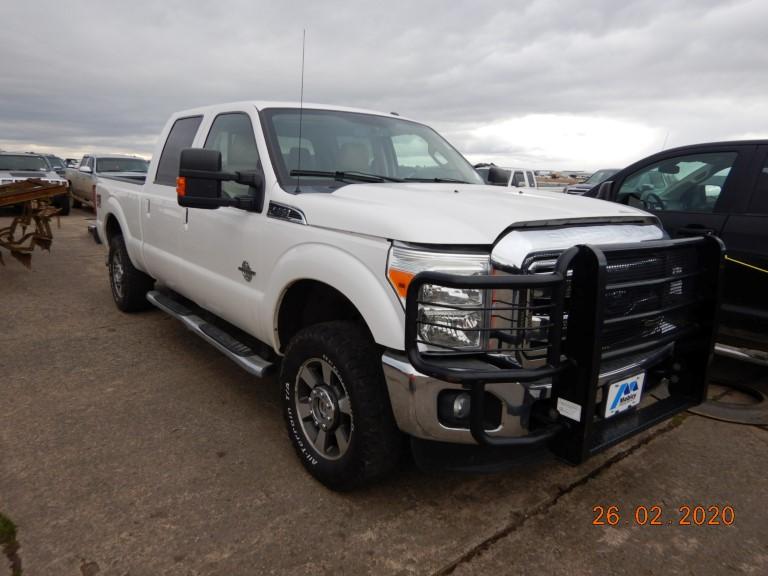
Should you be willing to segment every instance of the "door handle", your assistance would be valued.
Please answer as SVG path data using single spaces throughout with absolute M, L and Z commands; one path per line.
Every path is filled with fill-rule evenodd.
M 685 226 L 678 229 L 677 233 L 682 236 L 707 236 L 716 235 L 716 230 L 702 226 L 691 225 L 689 226 Z

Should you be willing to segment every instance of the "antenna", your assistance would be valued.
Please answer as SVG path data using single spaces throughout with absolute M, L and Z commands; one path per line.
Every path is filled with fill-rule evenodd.
M 669 135 L 669 129 L 666 133 L 663 143 L 662 147 L 662 151 L 666 149 L 666 147 Z
M 304 72 L 305 55 L 305 51 L 306 29 L 303 29 L 302 40 L 302 50 L 301 73 L 300 105 L 299 116 L 298 160 L 297 165 L 297 171 L 300 171 L 301 167 L 302 147 L 302 131 L 303 109 Z M 300 175 L 297 174 L 296 193 L 300 193 Z

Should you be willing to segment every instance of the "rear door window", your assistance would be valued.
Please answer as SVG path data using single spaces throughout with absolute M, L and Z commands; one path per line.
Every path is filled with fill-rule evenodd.
M 155 181 L 156 184 L 171 186 L 175 186 L 179 171 L 180 152 L 183 149 L 191 147 L 198 128 L 202 120 L 202 116 L 194 116 L 176 120 L 168 136 L 162 153 L 159 160 Z

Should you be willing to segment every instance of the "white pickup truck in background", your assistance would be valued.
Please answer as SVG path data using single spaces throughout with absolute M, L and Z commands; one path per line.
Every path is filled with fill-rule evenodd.
M 95 203 L 95 189 L 99 178 L 118 178 L 132 180 L 143 183 L 150 162 L 139 157 L 113 154 L 85 154 L 76 168 L 65 168 L 64 177 L 68 180 L 74 206 L 78 207 L 82 204 L 93 207 Z
M 492 185 L 519 188 L 539 188 L 534 170 L 522 168 L 500 167 L 493 164 L 477 164 L 475 167 L 476 171 L 481 175 L 486 183 Z
M 133 313 L 150 303 L 173 316 L 250 373 L 262 377 L 276 367 L 289 437 L 306 470 L 332 489 L 350 489 L 381 477 L 396 466 L 407 437 L 417 461 L 434 463 L 447 450 L 450 468 L 482 468 L 481 460 L 512 457 L 520 447 L 542 444 L 573 464 L 703 400 L 713 336 L 722 245 L 713 237 L 669 241 L 654 216 L 628 206 L 534 190 L 489 186 L 452 146 L 427 126 L 395 115 L 329 106 L 243 101 L 174 113 L 161 134 L 144 184 L 103 178 L 96 186 L 97 236 L 109 245 L 108 266 L 113 297 L 120 310 Z

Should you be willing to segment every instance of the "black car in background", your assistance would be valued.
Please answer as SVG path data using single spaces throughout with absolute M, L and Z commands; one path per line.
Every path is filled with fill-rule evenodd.
M 643 208 L 659 217 L 671 237 L 711 234 L 719 236 L 726 244 L 726 259 L 722 305 L 720 341 L 768 351 L 768 139 L 698 144 L 667 150 L 641 160 L 619 171 L 606 182 L 584 194 Z

